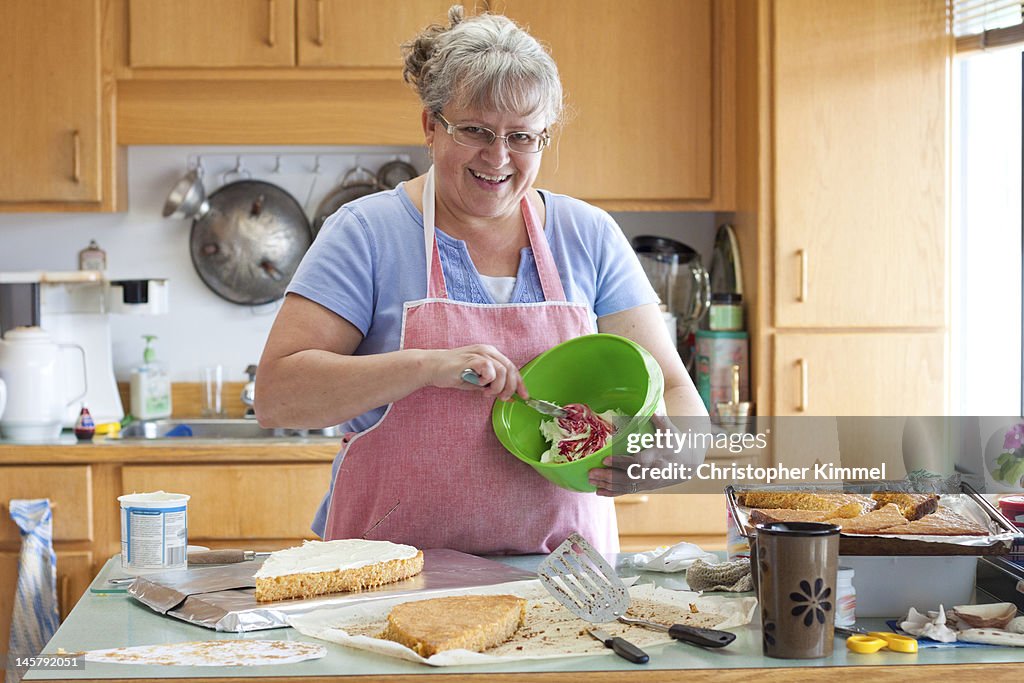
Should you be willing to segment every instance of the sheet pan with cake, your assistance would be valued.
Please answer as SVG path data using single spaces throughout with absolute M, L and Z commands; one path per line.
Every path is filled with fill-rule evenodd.
M 756 534 L 755 524 L 774 522 L 826 522 L 841 527 L 840 553 L 850 555 L 894 555 L 1007 554 L 1018 530 L 982 496 L 964 482 L 958 493 L 936 493 L 901 490 L 907 482 L 876 482 L 870 485 L 848 485 L 835 487 L 786 485 L 725 488 L 734 531 L 749 539 Z

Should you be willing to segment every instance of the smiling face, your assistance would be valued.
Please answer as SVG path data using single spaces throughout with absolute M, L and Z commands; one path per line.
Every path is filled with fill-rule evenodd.
M 504 142 L 498 138 L 486 148 L 473 148 L 456 143 L 438 119 L 425 110 L 423 122 L 427 145 L 432 146 L 436 180 L 436 193 L 439 209 L 458 222 L 470 224 L 480 219 L 507 218 L 518 214 L 520 201 L 532 187 L 539 170 L 543 153 L 527 154 L 512 153 Z M 445 119 L 456 125 L 475 125 L 488 128 L 499 135 L 522 131 L 541 132 L 546 125 L 540 113 L 525 116 L 517 114 L 451 104 L 441 112 Z

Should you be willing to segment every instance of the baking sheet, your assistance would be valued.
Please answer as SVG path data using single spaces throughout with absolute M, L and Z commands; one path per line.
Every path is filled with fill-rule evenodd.
M 964 493 L 938 493 L 940 504 L 988 529 L 990 534 L 982 536 L 956 536 L 895 534 L 858 534 L 841 532 L 840 554 L 896 554 L 900 547 L 910 548 L 916 543 L 929 544 L 935 549 L 934 553 L 920 552 L 909 554 L 946 554 L 959 550 L 961 554 L 999 554 L 1008 552 L 1014 541 L 1021 534 L 993 508 L 988 510 L 975 497 L 980 495 L 964 483 Z M 743 490 L 798 490 L 831 493 L 856 493 L 869 494 L 876 490 L 899 490 L 882 486 L 848 486 L 841 488 L 834 488 L 818 486 L 771 486 L 743 487 Z M 734 521 L 743 536 L 749 538 L 754 535 L 749 520 L 749 508 L 739 505 L 735 500 L 736 489 L 728 486 L 727 494 L 734 513 Z M 861 544 L 869 544 L 866 552 L 859 552 Z M 881 482 L 880 483 L 898 484 L 906 482 Z
M 350 647 L 432 666 L 446 666 L 582 656 L 613 655 L 612 651 L 587 633 L 586 629 L 596 626 L 573 615 L 550 596 L 537 579 L 466 590 L 445 591 L 429 597 L 472 594 L 512 594 L 527 599 L 525 623 L 510 640 L 483 653 L 461 650 L 444 651 L 425 659 L 399 643 L 373 637 L 383 630 L 387 614 L 392 607 L 409 599 L 391 599 L 346 606 L 336 606 L 289 617 L 289 624 L 305 635 Z M 691 591 L 673 591 L 648 584 L 628 588 L 632 602 L 629 614 L 664 623 L 679 623 L 725 630 L 750 623 L 757 605 L 754 597 L 703 596 Z M 641 648 L 674 642 L 666 633 L 641 627 L 613 622 L 599 625 L 613 636 L 622 636 Z M 699 611 L 692 614 L 691 603 Z
M 447 549 L 424 549 L 424 568 L 421 573 L 406 580 L 359 592 L 339 593 L 305 599 L 295 599 L 261 603 L 256 602 L 254 575 L 262 564 L 263 558 L 246 562 L 155 574 L 138 577 L 128 588 L 128 594 L 148 607 L 162 614 L 218 631 L 243 632 L 288 627 L 287 616 L 327 606 L 377 600 L 401 595 L 429 593 L 446 590 L 483 586 L 536 577 L 535 574 L 494 561 Z

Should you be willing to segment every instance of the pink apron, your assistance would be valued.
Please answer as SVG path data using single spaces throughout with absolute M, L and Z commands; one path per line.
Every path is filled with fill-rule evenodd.
M 390 405 L 381 420 L 369 429 L 346 438 L 326 522 L 325 540 L 360 537 L 397 503 L 398 507 L 366 537 L 408 544 L 421 548 L 450 548 L 474 554 L 521 554 L 550 552 L 573 531 L 579 531 L 604 553 L 619 550 L 612 499 L 574 492 L 556 487 L 505 450 L 491 430 L 492 399 L 473 391 L 425 387 Z M 552 345 L 592 332 L 587 306 L 567 301 L 550 251 L 533 209 L 524 197 L 521 205 L 545 300 L 537 303 L 486 305 L 449 300 L 434 235 L 434 169 L 429 170 L 423 194 L 425 252 L 427 256 L 427 298 L 404 304 L 401 348 L 450 349 L 478 343 L 492 344 L 519 367 Z

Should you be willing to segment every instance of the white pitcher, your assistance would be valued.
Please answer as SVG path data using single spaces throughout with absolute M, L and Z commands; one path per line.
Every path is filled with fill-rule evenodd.
M 7 405 L 0 417 L 0 431 L 4 438 L 17 442 L 40 442 L 59 438 L 65 409 L 86 395 L 85 358 L 84 349 L 79 345 L 54 343 L 47 332 L 38 327 L 18 327 L 7 331 L 0 342 L 0 378 L 6 383 Z M 59 360 L 61 353 L 73 348 L 82 354 L 82 382 L 81 391 L 73 394 L 68 392 Z

